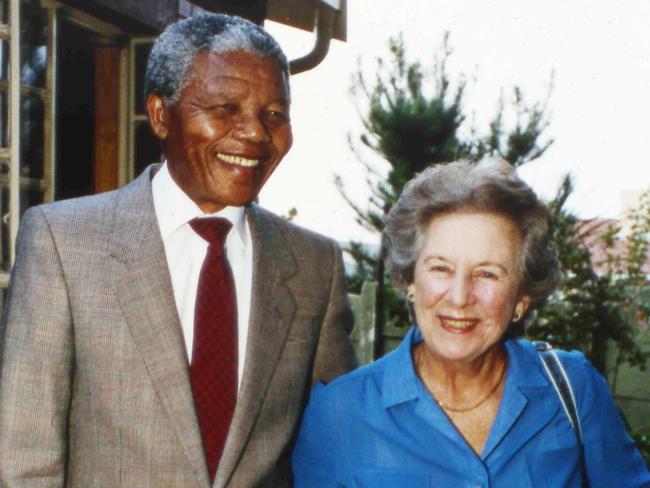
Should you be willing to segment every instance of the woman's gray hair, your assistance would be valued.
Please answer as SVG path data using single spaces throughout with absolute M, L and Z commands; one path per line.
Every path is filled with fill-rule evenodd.
M 159 95 L 168 105 L 172 105 L 178 101 L 189 71 L 197 54 L 205 51 L 219 53 L 238 51 L 246 51 L 263 58 L 268 58 L 277 63 L 285 79 L 288 93 L 289 85 L 289 66 L 286 56 L 274 38 L 261 27 L 245 19 L 227 15 L 210 13 L 198 15 L 169 25 L 155 41 L 148 60 L 144 82 L 144 98 L 151 94 Z
M 560 275 L 556 254 L 549 240 L 551 221 L 550 212 L 529 186 L 518 177 L 512 165 L 497 159 L 486 159 L 477 164 L 466 161 L 435 165 L 424 170 L 407 183 L 401 196 L 386 217 L 383 239 L 386 267 L 395 284 L 403 290 L 413 282 L 415 262 L 426 230 L 432 219 L 439 215 L 456 211 L 474 211 L 498 214 L 508 218 L 520 229 L 523 238 L 522 259 L 520 263 L 522 292 L 537 300 L 541 300 L 550 294 L 559 283 Z

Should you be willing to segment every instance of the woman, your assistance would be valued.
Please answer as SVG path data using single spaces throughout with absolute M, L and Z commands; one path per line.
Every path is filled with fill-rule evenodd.
M 475 166 L 464 161 L 431 168 L 412 179 L 387 217 L 384 237 L 387 267 L 396 285 L 406 293 L 416 324 L 408 333 L 399 348 L 378 361 L 313 390 L 292 458 L 296 487 L 581 487 L 584 470 L 591 487 L 650 487 L 650 475 L 623 425 L 605 381 L 579 352 L 558 352 L 576 398 L 584 442 L 583 450 L 532 343 L 511 338 L 513 325 L 521 321 L 533 302 L 545 298 L 556 286 L 559 275 L 556 259 L 548 243 L 549 215 L 545 206 L 505 161 L 485 161 Z

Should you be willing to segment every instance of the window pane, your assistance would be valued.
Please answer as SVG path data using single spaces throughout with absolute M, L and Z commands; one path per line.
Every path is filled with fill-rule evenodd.
M 21 2 L 21 83 L 37 87 L 45 87 L 46 81 L 48 27 L 48 18 L 47 11 L 38 6 L 38 4 L 33 2 Z
M 8 23 L 8 8 L 9 0 L 0 0 L 0 23 Z
M 144 44 L 136 44 L 135 49 L 135 114 L 145 114 L 144 100 L 143 96 L 144 88 L 144 77 L 146 70 L 146 64 L 152 46 L 149 42 Z
M 6 40 L 2 40 L 0 43 L 0 80 L 8 82 L 9 58 L 10 51 L 9 50 L 9 42 Z
M 138 122 L 136 127 L 135 142 L 135 176 L 139 175 L 146 167 L 153 163 L 161 162 L 161 153 L 160 142 L 153 134 L 149 126 L 148 122 Z
M 29 208 L 33 206 L 38 205 L 44 202 L 44 195 L 41 190 L 29 189 L 22 189 L 20 192 L 20 211 L 21 217 L 24 212 Z
M 43 178 L 44 156 L 44 105 L 42 100 L 37 96 L 29 95 L 23 97 L 21 101 L 21 140 L 20 151 L 21 155 L 20 164 L 20 175 L 38 179 Z
M 0 87 L 0 147 L 8 147 L 8 124 L 9 120 L 8 103 L 8 94 L 6 90 Z
M 9 228 L 8 224 L 9 200 L 9 192 L 7 187 L 1 187 L 0 190 L 0 269 L 3 271 L 9 271 Z

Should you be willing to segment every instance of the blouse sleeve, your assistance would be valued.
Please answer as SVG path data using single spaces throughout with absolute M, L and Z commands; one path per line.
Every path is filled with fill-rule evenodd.
M 567 354 L 565 363 L 574 386 L 583 433 L 585 464 L 591 488 L 603 487 L 630 488 L 650 488 L 650 473 L 633 441 L 627 433 L 619 411 L 610 392 L 607 382 L 586 359 L 581 353 L 573 352 Z
M 328 488 L 343 487 L 337 481 L 337 472 L 338 458 L 341 454 L 337 448 L 335 426 L 331 420 L 331 410 L 327 405 L 325 387 L 320 381 L 312 390 L 309 402 L 305 411 L 300 430 L 292 456 L 292 465 L 295 488 Z

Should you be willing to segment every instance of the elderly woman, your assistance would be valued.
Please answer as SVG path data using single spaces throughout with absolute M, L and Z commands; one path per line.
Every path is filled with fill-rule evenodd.
M 510 338 L 513 324 L 522 320 L 531 304 L 547 296 L 557 284 L 559 271 L 548 241 L 549 215 L 545 206 L 505 161 L 486 161 L 476 165 L 464 161 L 430 168 L 411 180 L 387 217 L 384 236 L 386 263 L 395 284 L 406 293 L 416 322 L 397 349 L 378 361 L 313 390 L 292 458 L 296 487 L 577 487 L 586 485 L 615 488 L 650 486 L 650 474 L 626 432 L 605 381 L 579 352 L 558 353 L 574 395 L 583 439 L 582 447 L 533 343 Z

